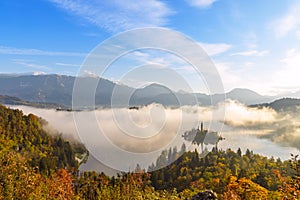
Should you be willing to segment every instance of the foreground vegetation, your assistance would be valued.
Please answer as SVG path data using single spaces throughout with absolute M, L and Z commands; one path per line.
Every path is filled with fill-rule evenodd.
M 114 177 L 110 177 L 102 173 L 92 172 L 79 173 L 78 168 L 80 163 L 78 158 L 87 152 L 82 145 L 71 143 L 58 136 L 49 135 L 42 128 L 43 120 L 31 114 L 27 116 L 18 110 L 12 110 L 0 105 L 0 199 L 134 199 L 184 199 L 189 198 L 201 191 L 212 190 L 217 193 L 219 199 L 300 199 L 300 162 L 298 156 L 292 155 L 291 160 L 283 162 L 279 159 L 269 158 L 255 154 L 249 150 L 243 153 L 240 149 L 236 152 L 229 149 L 225 151 L 215 148 L 202 159 L 197 151 L 183 153 L 184 145 L 178 153 L 176 148 L 163 151 L 156 163 L 149 167 L 149 174 L 137 166 L 136 173 L 128 173 L 120 174 Z M 169 164 L 166 168 L 157 169 L 162 165 Z

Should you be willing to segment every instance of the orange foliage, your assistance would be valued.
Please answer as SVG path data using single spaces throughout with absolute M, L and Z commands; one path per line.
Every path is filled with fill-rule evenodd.
M 222 194 L 222 199 L 234 200 L 247 199 L 259 199 L 263 200 L 264 199 L 268 199 L 268 190 L 255 183 L 248 179 L 244 178 L 242 178 L 238 180 L 235 176 L 231 176 L 228 184 L 226 192 Z
M 284 177 L 282 176 L 278 170 L 273 170 L 273 171 L 275 174 L 280 180 L 283 184 L 280 188 L 280 191 L 282 195 L 282 199 L 286 200 L 291 199 L 300 199 L 300 179 L 296 177 L 293 179 L 289 177 L 290 178 Z
M 70 173 L 68 173 L 68 171 L 64 169 L 59 169 L 51 178 L 46 180 L 49 183 L 46 185 L 49 185 L 49 193 L 51 198 L 60 199 L 64 199 L 68 200 L 73 198 L 74 194 L 72 183 L 73 179 Z

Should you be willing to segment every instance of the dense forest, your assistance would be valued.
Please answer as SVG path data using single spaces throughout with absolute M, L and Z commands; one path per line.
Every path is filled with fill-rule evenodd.
M 185 145 L 178 152 L 176 147 L 163 151 L 155 163 L 151 165 L 147 171 L 137 166 L 134 172 L 120 174 L 110 177 L 102 173 L 94 172 L 79 172 L 79 166 L 87 152 L 83 145 L 70 142 L 57 135 L 50 135 L 43 128 L 44 120 L 31 114 L 25 115 L 19 110 L 12 110 L 0 105 L 0 199 L 126 199 L 190 199 L 199 192 L 211 190 L 221 199 L 300 199 L 300 161 L 297 155 L 291 155 L 291 159 L 285 162 L 279 159 L 269 158 L 253 153 L 250 149 L 243 153 L 239 148 L 236 152 L 229 149 L 225 151 L 215 148 L 204 157 L 201 157 L 197 150 L 190 152 L 185 152 Z M 165 163 L 169 166 L 160 169 Z

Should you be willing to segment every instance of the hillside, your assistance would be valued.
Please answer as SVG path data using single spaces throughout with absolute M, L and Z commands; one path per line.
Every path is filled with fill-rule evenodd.
M 23 115 L 22 111 L 9 109 L 0 105 L 0 199 L 124 199 L 183 199 L 212 194 L 217 195 L 219 199 L 282 199 L 284 195 L 289 199 L 300 199 L 299 176 L 300 162 L 298 156 L 293 156 L 291 160 L 283 162 L 279 159 L 269 158 L 256 154 L 248 150 L 243 154 L 240 149 L 236 152 L 229 149 L 225 151 L 214 148 L 204 158 L 196 151 L 186 153 L 184 144 L 178 152 L 176 147 L 162 151 L 161 155 L 157 158 L 156 163 L 149 166 L 149 173 L 137 166 L 134 173 L 122 173 L 115 177 L 110 177 L 102 173 L 94 172 L 79 172 L 77 157 L 85 153 L 85 148 L 81 145 L 71 143 L 58 136 L 49 135 L 42 127 L 46 122 L 34 115 Z M 167 164 L 167 167 L 161 168 L 159 167 Z M 215 192 L 210 192 L 211 188 Z
M 64 199 L 74 195 L 70 183 L 72 179 L 67 169 L 76 172 L 79 166 L 78 158 L 88 153 L 83 145 L 70 143 L 62 138 L 58 135 L 54 136 L 47 133 L 42 127 L 46 122 L 40 118 L 32 114 L 24 115 L 22 111 L 9 109 L 4 106 L 0 105 L 0 199 Z
M 58 135 L 50 135 L 42 128 L 47 122 L 36 116 L 31 114 L 27 115 L 23 115 L 22 111 L 9 109 L 1 105 L 0 106 L 0 135 L 2 147 L 9 148 L 6 150 L 11 150 L 26 157 L 27 156 L 31 156 L 30 163 L 33 166 L 38 166 L 40 172 L 50 173 L 59 168 L 71 168 L 78 169 L 78 163 L 74 156 L 78 153 L 82 154 L 87 150 L 81 145 L 77 144 L 72 145 L 70 142 L 66 141 Z M 6 144 L 10 144 L 7 147 Z
M 293 111 L 291 112 L 297 111 L 297 109 L 300 105 L 300 99 L 294 98 L 283 98 L 274 101 L 270 103 L 266 103 L 253 105 L 249 106 L 251 107 L 260 107 L 258 108 L 264 107 L 268 107 L 273 109 L 277 111 L 278 112 Z

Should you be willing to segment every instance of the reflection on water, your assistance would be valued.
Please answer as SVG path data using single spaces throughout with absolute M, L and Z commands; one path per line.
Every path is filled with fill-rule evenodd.
M 299 150 L 295 148 L 291 147 L 287 147 L 281 146 L 269 140 L 256 137 L 252 134 L 242 134 L 240 133 L 244 131 L 233 132 L 235 131 L 232 131 L 228 132 L 224 132 L 223 135 L 226 139 L 223 141 L 219 143 L 219 147 L 223 149 L 226 149 L 231 148 L 231 149 L 236 151 L 239 147 L 241 148 L 242 152 L 246 152 L 247 148 L 251 150 L 255 153 L 270 157 L 272 156 L 275 158 L 279 158 L 283 160 L 286 160 L 290 158 L 291 153 L 295 154 L 299 154 Z

